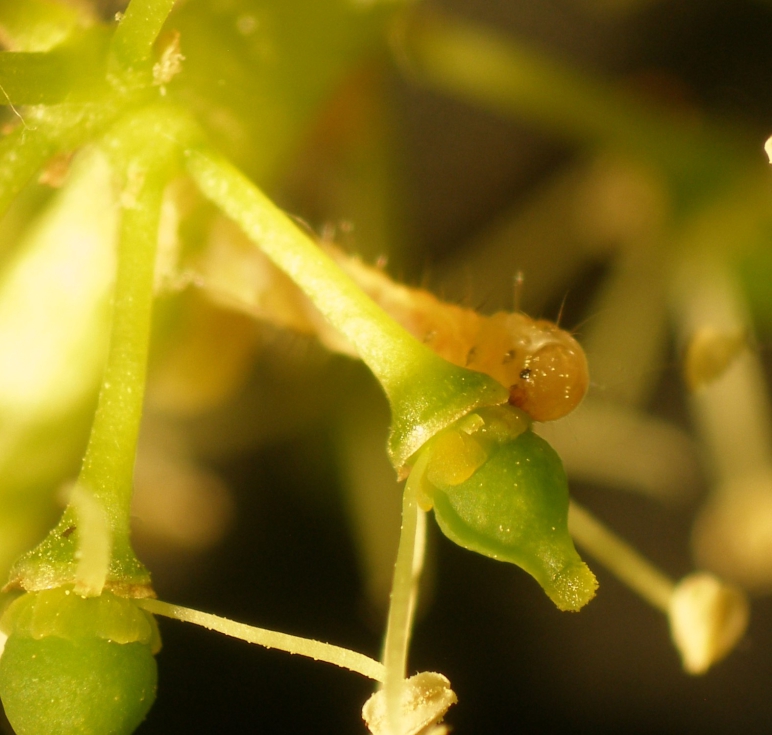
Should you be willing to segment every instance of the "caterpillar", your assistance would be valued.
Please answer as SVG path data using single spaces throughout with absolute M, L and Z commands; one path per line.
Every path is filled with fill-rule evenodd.
M 487 374 L 509 389 L 509 403 L 527 412 L 534 421 L 552 421 L 567 415 L 581 402 L 588 388 L 588 368 L 584 351 L 572 335 L 549 320 L 532 318 L 520 312 L 500 312 L 490 315 L 442 301 L 427 291 L 394 282 L 381 268 L 370 266 L 325 241 L 319 244 L 357 284 L 366 293 L 408 331 L 449 362 Z M 315 335 L 330 350 L 356 356 L 356 352 L 338 333 L 334 331 L 287 277 L 279 271 L 253 246 L 243 241 L 225 222 L 219 233 L 215 232 L 205 255 L 189 265 L 193 274 L 190 280 L 202 286 L 216 301 L 280 326 Z
M 587 390 L 589 379 L 585 353 L 573 336 L 548 320 L 532 318 L 520 312 L 499 312 L 492 315 L 483 315 L 471 309 L 444 302 L 425 290 L 409 287 L 392 281 L 382 270 L 365 265 L 360 259 L 331 246 L 325 246 L 326 250 L 366 293 L 399 323 L 443 358 L 454 364 L 487 374 L 509 389 L 511 404 L 525 411 L 536 421 L 552 421 L 567 415 L 581 402 Z

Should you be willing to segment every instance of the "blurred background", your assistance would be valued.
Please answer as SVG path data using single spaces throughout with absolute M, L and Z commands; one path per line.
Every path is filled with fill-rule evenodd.
M 674 579 L 705 567 L 742 586 L 752 596 L 751 625 L 736 650 L 701 678 L 684 674 L 664 617 L 588 557 L 600 583 L 597 598 L 578 614 L 559 613 L 526 573 L 455 547 L 430 523 L 429 560 L 410 660 L 411 670 L 445 673 L 460 699 L 447 718 L 457 733 L 588 731 L 599 733 L 765 732 L 772 717 L 772 436 L 767 394 L 772 316 L 772 192 L 764 142 L 772 133 L 772 5 L 761 0 L 449 0 L 407 4 L 374 0 L 190 0 L 180 3 L 166 27 L 178 31 L 183 71 L 168 84 L 168 97 L 192 109 L 218 146 L 318 237 L 383 268 L 397 280 L 484 313 L 518 307 L 570 329 L 587 349 L 592 383 L 585 406 L 543 433 L 564 457 L 573 495 Z M 286 307 L 264 303 L 298 298 L 243 247 L 239 236 L 180 181 L 172 196 L 179 214 L 180 272 L 199 287 L 168 286 L 159 303 L 134 511 L 138 555 L 150 566 L 159 598 L 261 626 L 321 639 L 378 657 L 399 524 L 400 492 L 385 454 L 389 406 L 363 365 L 327 350 L 312 336 L 282 329 Z M 162 620 L 159 698 L 138 733 L 259 732 L 363 733 L 360 710 L 373 685 L 347 672 L 235 641 L 173 621 Z M 684 356 L 700 327 L 738 338 L 724 369 L 691 391 L 684 376 Z M 76 471 L 81 440 L 71 438 L 60 462 L 34 482 L 40 510 L 27 536 L 40 535 L 57 512 L 51 489 Z M 8 226 L 44 210 L 54 196 L 35 183 Z M 98 372 L 68 419 L 84 438 Z M 87 11 L 107 22 L 122 4 L 104 3 Z M 502 43 L 513 71 L 497 66 Z

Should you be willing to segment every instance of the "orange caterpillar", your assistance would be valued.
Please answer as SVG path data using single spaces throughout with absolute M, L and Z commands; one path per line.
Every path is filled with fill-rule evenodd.
M 457 365 L 488 374 L 510 390 L 510 403 L 524 410 L 536 421 L 551 421 L 569 414 L 581 401 L 588 387 L 588 368 L 583 350 L 572 336 L 550 321 L 533 319 L 521 313 L 500 312 L 490 316 L 441 301 L 426 291 L 395 283 L 381 270 L 366 265 L 358 258 L 324 242 L 322 247 L 361 288 L 402 326 L 444 358 Z M 285 328 L 316 335 L 330 350 L 356 356 L 355 350 L 343 337 L 332 329 L 293 283 L 227 223 L 221 221 L 203 258 L 192 264 L 192 280 L 203 286 L 210 296 L 223 304 Z
M 457 365 L 488 374 L 509 389 L 511 404 L 525 411 L 536 421 L 549 421 L 561 418 L 577 407 L 586 393 L 589 381 L 587 363 L 583 349 L 569 333 L 547 320 L 535 320 L 522 313 L 499 312 L 489 316 L 479 314 L 475 311 L 443 302 L 428 292 L 395 283 L 382 271 L 365 265 L 360 259 L 346 255 L 337 248 L 326 247 L 328 252 L 365 292 L 399 323 L 443 358 Z

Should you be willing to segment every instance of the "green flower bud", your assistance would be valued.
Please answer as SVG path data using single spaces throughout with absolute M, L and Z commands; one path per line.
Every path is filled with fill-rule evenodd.
M 154 655 L 160 648 L 160 639 L 154 618 L 131 601 L 106 592 L 99 597 L 83 598 L 65 587 L 22 595 L 11 604 L 0 621 L 0 628 L 8 637 L 0 661 L 0 696 L 7 716 L 17 735 L 103 735 L 119 735 L 131 733 L 141 723 L 155 698 L 157 671 Z
M 428 497 L 418 500 L 426 507 L 433 506 L 438 524 L 445 535 L 459 545 L 493 558 L 517 564 L 534 577 L 559 609 L 577 611 L 594 596 L 597 585 L 595 577 L 576 552 L 567 525 L 569 498 L 567 480 L 560 458 L 548 443 L 532 432 L 526 423 L 519 420 L 517 409 L 502 407 L 477 411 L 437 437 L 425 450 L 432 453 L 427 464 L 423 491 Z

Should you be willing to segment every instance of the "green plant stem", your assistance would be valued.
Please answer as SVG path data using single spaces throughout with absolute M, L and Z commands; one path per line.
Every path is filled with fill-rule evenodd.
M 133 474 L 143 403 L 152 311 L 155 256 L 163 190 L 168 172 L 165 168 L 136 160 L 127 170 L 127 188 L 134 188 L 129 196 L 125 191 L 120 230 L 118 267 L 114 292 L 113 315 L 109 349 L 93 425 L 77 484 L 79 491 L 93 496 L 92 503 L 72 502 L 52 536 L 61 535 L 62 527 L 78 529 L 75 575 L 75 583 L 82 594 L 99 595 L 107 581 L 115 591 L 121 587 L 126 594 L 142 596 L 150 590 L 150 575 L 135 556 L 130 541 L 130 508 L 133 489 Z M 104 542 L 94 536 L 99 534 L 101 526 L 106 527 L 109 537 L 109 562 L 101 579 L 93 577 L 93 565 L 84 558 L 89 549 L 103 549 Z M 105 518 L 102 524 L 89 521 L 96 514 Z
M 670 609 L 670 602 L 675 586 L 674 582 L 622 539 L 601 523 L 579 504 L 571 500 L 569 512 L 569 530 L 575 541 L 616 576 L 649 603 L 656 608 L 668 614 Z
M 334 645 L 231 621 L 229 619 L 152 599 L 137 600 L 139 606 L 151 613 L 198 625 L 247 642 L 329 663 L 353 671 L 376 681 L 382 681 L 385 675 L 382 664 L 362 654 Z
M 244 229 L 246 233 L 275 264 L 287 273 L 332 324 L 354 344 L 362 359 L 386 387 L 401 381 L 413 371 L 417 354 L 424 350 L 411 335 L 387 315 L 287 216 L 233 166 L 214 152 L 191 150 L 188 154 L 188 169 L 203 192 Z
M 389 729 L 395 735 L 401 734 L 402 693 L 407 672 L 407 661 L 416 601 L 418 583 L 423 566 L 425 547 L 426 513 L 419 508 L 417 499 L 429 457 L 425 452 L 417 461 L 410 474 L 403 493 L 402 525 L 396 563 L 394 571 L 383 656 L 385 674 L 383 685 Z
M 253 242 L 300 287 L 329 322 L 350 341 L 386 391 L 392 407 L 392 432 L 389 442 L 390 459 L 402 476 L 407 476 L 407 460 L 433 435 L 470 411 L 482 405 L 496 405 L 508 401 L 508 391 L 490 377 L 448 364 L 406 331 L 374 302 L 304 233 L 236 168 L 214 151 L 200 147 L 186 150 L 186 168 L 203 193 L 239 225 Z
M 121 220 L 118 270 L 116 279 L 110 347 L 95 418 L 79 481 L 91 489 L 107 510 L 112 529 L 128 536 L 133 470 L 143 402 L 152 308 L 155 254 L 165 171 L 148 169 L 136 174 L 143 179 L 133 201 L 124 207 Z
M 112 74 L 119 75 L 131 74 L 145 65 L 152 57 L 152 47 L 173 7 L 175 0 L 132 0 L 128 6 L 113 37 L 110 50 L 110 70 Z

